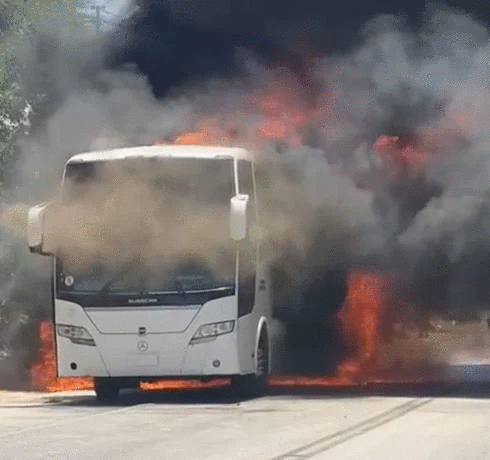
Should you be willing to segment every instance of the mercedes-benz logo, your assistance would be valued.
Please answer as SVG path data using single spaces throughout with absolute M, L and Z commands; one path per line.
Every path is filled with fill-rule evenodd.
M 145 341 L 139 341 L 137 345 L 137 348 L 140 352 L 144 352 L 148 350 L 149 346 L 147 342 Z

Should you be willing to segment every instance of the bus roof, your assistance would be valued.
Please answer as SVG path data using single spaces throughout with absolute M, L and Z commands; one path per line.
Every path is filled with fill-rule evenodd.
M 215 146 L 195 146 L 173 145 L 154 145 L 152 146 L 145 146 L 98 151 L 94 151 L 75 155 L 68 160 L 68 163 L 79 163 L 116 160 L 136 158 L 154 158 L 161 157 L 184 158 L 198 158 L 217 159 L 225 157 L 244 159 L 252 159 L 251 155 L 246 149 Z

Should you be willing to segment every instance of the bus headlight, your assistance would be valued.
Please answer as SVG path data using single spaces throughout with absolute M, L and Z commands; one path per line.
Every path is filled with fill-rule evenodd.
M 235 321 L 231 320 L 232 321 L 227 321 L 215 323 L 211 323 L 200 326 L 191 339 L 191 343 L 194 343 L 204 339 L 212 338 L 214 337 L 232 332 L 234 328 Z
M 96 345 L 94 340 L 91 334 L 86 328 L 78 326 L 64 325 L 57 325 L 57 332 L 59 336 L 67 338 L 71 340 L 71 342 L 77 344 L 94 346 Z

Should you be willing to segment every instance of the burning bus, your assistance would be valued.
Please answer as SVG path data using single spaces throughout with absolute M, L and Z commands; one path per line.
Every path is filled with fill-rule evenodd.
M 271 313 L 270 282 L 265 262 L 262 257 L 254 163 L 246 150 L 235 148 L 157 145 L 75 155 L 66 163 L 59 200 L 32 208 L 29 213 L 28 240 L 31 251 L 53 257 L 54 318 L 58 377 L 93 377 L 98 399 L 115 399 L 121 387 L 137 385 L 140 381 L 168 377 L 196 377 L 201 379 L 222 376 L 231 377 L 234 387 L 262 390 L 269 370 Z
M 386 331 L 388 285 L 384 275 L 347 264 L 329 264 L 326 255 L 335 252 L 332 235 L 321 235 L 329 223 L 321 221 L 306 226 L 315 237 L 303 259 L 293 250 L 271 251 L 269 237 L 263 229 L 265 203 L 261 203 L 262 173 L 248 151 L 239 148 L 188 145 L 184 142 L 77 154 L 66 163 L 58 199 L 29 209 L 28 241 L 31 252 L 53 257 L 54 333 L 56 356 L 45 350 L 56 363 L 58 377 L 93 378 L 98 399 L 116 399 L 120 388 L 171 378 L 199 379 L 230 378 L 235 389 L 263 389 L 272 365 L 281 374 L 320 376 L 323 383 L 353 385 L 370 373 Z M 43 364 L 34 369 L 39 381 L 43 380 Z M 42 330 L 40 334 L 50 342 L 50 331 Z

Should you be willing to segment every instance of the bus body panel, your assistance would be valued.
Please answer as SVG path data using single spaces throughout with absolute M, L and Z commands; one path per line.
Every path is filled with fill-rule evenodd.
M 74 344 L 68 339 L 57 335 L 56 341 L 57 357 L 57 371 L 58 377 L 109 377 L 110 375 L 100 353 L 100 351 L 97 347 L 91 346 Z M 76 365 L 76 369 L 73 370 L 72 363 Z
M 237 339 L 240 367 L 240 374 L 248 374 L 254 372 L 254 358 L 255 348 L 254 338 L 256 333 L 257 319 L 255 314 L 253 313 L 238 318 L 237 325 Z
M 256 366 L 256 351 L 260 334 L 263 326 L 267 327 L 268 320 L 270 313 L 271 303 L 269 286 L 269 272 L 266 264 L 262 263 L 257 265 L 255 288 L 254 305 L 251 313 L 238 318 L 237 336 L 241 374 L 247 374 L 255 372 Z M 270 342 L 270 331 L 268 337 Z
M 226 375 L 238 374 L 240 370 L 238 356 L 236 323 L 233 332 L 191 343 L 193 335 L 201 325 L 223 321 L 228 321 L 236 317 L 236 296 L 230 296 L 208 302 L 199 308 L 192 321 L 185 331 L 170 333 L 149 333 L 142 335 L 138 334 L 138 327 L 142 326 L 138 308 L 129 308 L 124 315 L 133 325 L 134 333 L 101 333 L 90 319 L 86 311 L 79 305 L 58 299 L 56 301 L 56 324 L 86 327 L 94 339 L 96 346 L 74 344 L 68 339 L 57 334 L 57 352 L 59 374 L 61 377 L 90 375 L 118 377 Z M 180 307 L 172 309 L 174 315 L 186 315 L 186 311 L 178 311 Z M 120 308 L 110 313 L 115 318 L 122 313 Z M 162 312 L 168 311 L 168 307 L 163 307 Z M 72 369 L 72 363 L 76 363 L 76 369 Z M 128 314 L 133 311 L 134 317 Z M 104 308 L 107 312 L 111 308 Z M 126 328 L 131 328 L 129 323 Z
M 164 333 L 181 333 L 186 330 L 200 310 L 200 305 L 195 306 L 163 307 L 160 306 L 148 307 L 143 306 L 134 308 L 113 306 L 106 308 L 95 307 L 85 309 L 86 313 L 98 331 L 103 334 L 139 334 L 140 328 L 144 328 L 145 334 Z
M 181 376 L 190 376 L 225 375 L 229 376 L 239 374 L 240 372 L 236 332 L 220 336 L 207 342 L 198 343 L 190 346 L 184 355 L 181 372 Z

